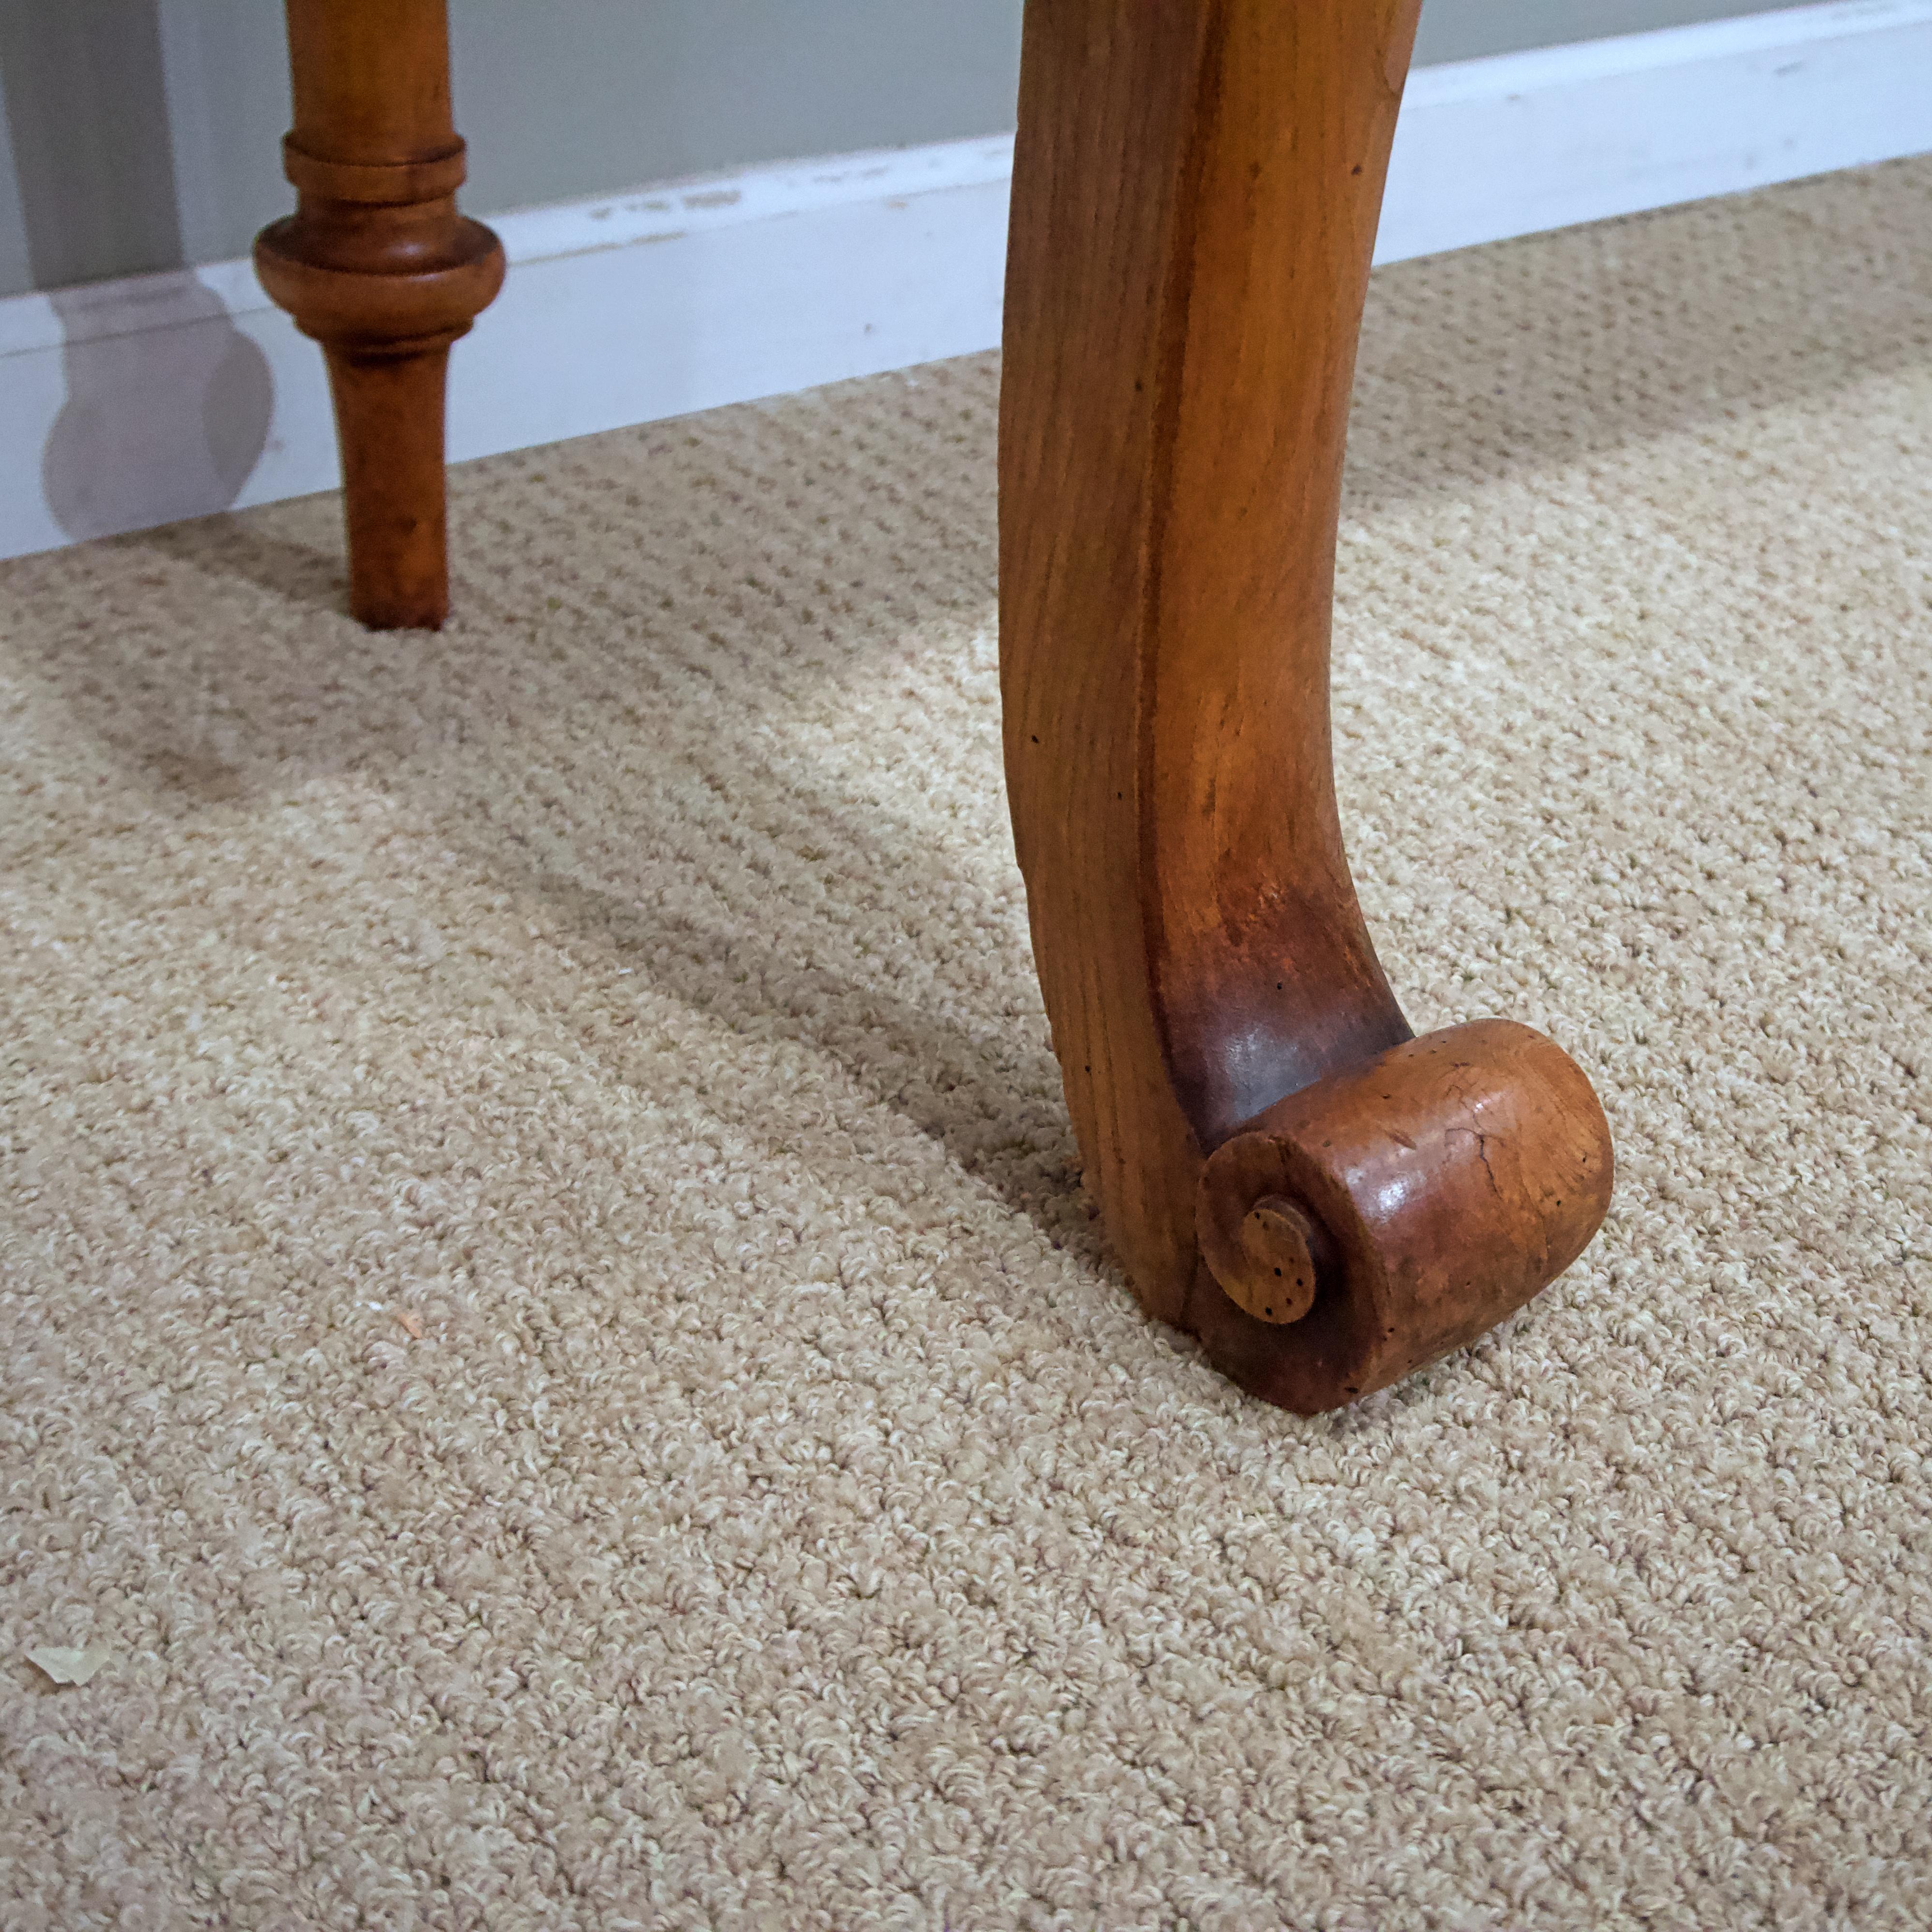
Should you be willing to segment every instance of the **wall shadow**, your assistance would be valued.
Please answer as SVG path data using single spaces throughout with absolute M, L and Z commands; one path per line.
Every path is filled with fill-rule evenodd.
M 52 516 L 68 537 L 82 540 L 204 515 L 232 506 L 266 447 L 274 404 L 273 379 L 264 352 L 237 327 L 218 296 L 182 274 L 168 290 L 169 326 L 98 337 L 88 332 L 99 311 L 87 288 L 56 290 L 50 298 L 69 336 L 62 354 L 66 394 L 41 454 L 43 492 Z
M 63 326 L 65 398 L 41 455 L 43 490 L 52 516 L 68 537 L 86 539 L 232 506 L 266 446 L 273 405 L 272 376 L 261 349 L 237 328 L 219 298 L 185 271 L 157 0 L 0 0 L 0 79 L 32 282 L 49 296 Z M 156 326 L 145 326 L 124 291 L 109 304 L 98 284 L 132 274 L 146 276 L 137 300 Z

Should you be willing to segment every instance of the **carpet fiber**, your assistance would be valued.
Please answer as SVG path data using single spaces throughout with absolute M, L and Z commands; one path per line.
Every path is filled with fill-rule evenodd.
M 1138 1310 L 1094 1238 L 1034 982 L 1000 780 L 994 623 L 995 362 L 976 359 L 471 465 L 454 478 L 457 617 L 443 635 L 368 636 L 344 616 L 335 502 L 317 499 L 17 562 L 2 570 L 0 1144 L 0 1921 L 10 1928 L 1919 1928 L 1932 1910 L 1932 164 L 1911 163 L 1393 269 L 1374 280 L 1342 538 L 1336 721 L 1346 826 L 1383 956 L 1419 1028 L 1500 1012 L 1548 1028 L 1598 1080 L 1621 1149 L 1616 1204 L 1585 1260 L 1501 1333 L 1347 1414 L 1305 1422 L 1250 1402 Z M 91 1680 L 57 1687 L 26 1652 L 86 1650 Z

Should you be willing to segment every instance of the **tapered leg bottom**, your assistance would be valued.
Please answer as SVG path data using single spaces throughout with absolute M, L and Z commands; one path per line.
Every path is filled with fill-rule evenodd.
M 373 354 L 331 347 L 326 356 L 335 408 L 344 477 L 352 615 L 373 628 L 438 628 L 448 615 L 445 412 L 448 346 L 410 355 Z

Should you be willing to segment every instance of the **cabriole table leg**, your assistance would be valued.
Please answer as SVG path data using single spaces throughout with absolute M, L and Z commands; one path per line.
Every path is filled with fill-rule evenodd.
M 1331 766 L 1328 675 L 1334 558 L 1347 411 L 1374 235 L 1419 0 L 1030 0 L 1027 10 L 1007 296 L 1000 436 L 1001 656 L 1007 778 L 1039 968 L 1089 1185 L 1113 1247 L 1150 1312 L 1200 1334 L 1216 1361 L 1255 1393 L 1304 1412 L 1342 1404 L 1471 1340 L 1540 1289 L 1587 1245 L 1608 1205 L 1612 1164 L 1606 1123 L 1587 1081 L 1555 1045 L 1520 1026 L 1490 1021 L 1414 1040 L 1376 958 L 1342 852 Z

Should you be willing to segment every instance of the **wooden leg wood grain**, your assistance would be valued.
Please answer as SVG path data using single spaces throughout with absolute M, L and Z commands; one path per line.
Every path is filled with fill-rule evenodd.
M 298 191 L 298 212 L 264 230 L 255 245 L 257 269 L 266 290 L 325 350 L 331 377 L 344 475 L 352 613 L 372 627 L 440 626 L 448 610 L 444 469 L 444 393 L 448 350 L 500 287 L 505 264 L 496 236 L 455 209 L 466 152 L 452 120 L 446 0 L 286 0 L 295 118 L 284 146 L 286 172 Z
M 1347 412 L 1374 232 L 1420 0 L 1030 0 L 1027 10 L 1007 296 L 1001 426 L 1001 656 L 1008 782 L 1044 993 L 1088 1178 L 1113 1247 L 1151 1313 L 1201 1334 L 1215 1359 L 1256 1393 L 1306 1412 L 1349 1401 L 1477 1335 L 1533 1294 L 1582 1252 L 1606 1209 L 1612 1168 L 1607 1125 L 1587 1082 L 1554 1045 L 1521 1028 L 1490 1022 L 1415 1042 L 1378 963 L 1346 866 L 1334 789 L 1328 688 L 1334 556 Z

